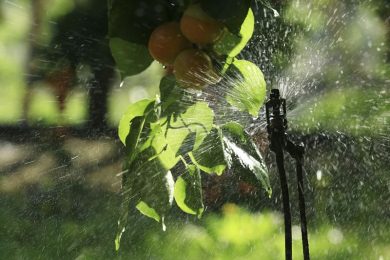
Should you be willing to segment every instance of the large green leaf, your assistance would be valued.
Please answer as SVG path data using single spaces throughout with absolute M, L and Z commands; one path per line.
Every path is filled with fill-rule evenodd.
M 167 170 L 169 170 L 175 166 L 180 159 L 176 154 L 177 152 L 176 150 L 172 150 L 170 143 L 166 136 L 168 124 L 163 122 L 168 118 L 163 118 L 158 122 L 152 125 L 153 131 L 149 134 L 149 138 L 151 141 L 150 146 L 155 150 L 155 155 L 158 159 L 161 165 Z
M 121 141 L 124 137 L 128 153 L 141 152 L 149 147 L 153 148 L 153 155 L 158 159 L 160 163 L 166 170 L 170 170 L 180 160 L 180 156 L 186 154 L 192 150 L 198 148 L 211 129 L 213 124 L 214 115 L 212 111 L 205 102 L 198 102 L 187 109 L 184 113 L 180 114 L 176 118 L 172 116 L 163 117 L 153 123 L 144 121 L 147 115 L 154 112 L 154 102 L 149 103 L 145 100 L 136 103 L 129 107 L 128 111 L 124 116 L 120 124 L 119 130 Z M 140 133 L 145 123 L 147 123 L 147 131 L 144 131 L 142 138 L 142 144 L 137 147 L 140 137 Z M 130 155 L 132 161 L 135 155 Z M 136 117 L 141 114 L 145 116 Z
M 195 150 L 199 147 L 203 140 L 211 130 L 213 125 L 214 115 L 213 111 L 211 110 L 206 102 L 198 102 L 193 105 L 189 107 L 185 112 L 177 116 L 177 118 L 173 117 L 169 118 L 168 130 L 166 134 L 166 140 L 168 145 L 172 150 L 175 154 L 181 149 L 183 150 L 182 146 L 186 146 L 191 145 Z M 194 140 L 191 140 L 186 137 L 191 134 L 194 135 Z M 189 141 L 189 143 L 184 143 L 185 139 Z
M 118 228 L 115 240 L 115 246 L 117 251 L 120 246 L 121 237 L 125 231 L 127 225 L 129 208 L 131 201 L 135 202 L 141 199 L 140 194 L 136 192 L 136 182 L 133 178 L 131 170 L 136 168 L 142 161 L 133 162 L 136 158 L 141 135 L 146 119 L 145 115 L 146 111 L 151 110 L 151 107 L 154 107 L 154 100 L 142 100 L 133 104 L 132 103 L 122 118 L 118 130 L 119 137 L 126 147 L 125 151 L 127 156 L 124 165 L 124 173 L 122 177 L 122 185 L 123 197 L 120 210 L 120 216 L 118 222 Z
M 123 77 L 135 75 L 141 72 L 147 68 L 154 61 L 148 50 L 146 46 L 137 43 L 133 43 L 119 38 L 110 38 L 110 46 L 111 52 L 116 62 L 116 64 Z
M 125 180 L 122 187 L 123 193 L 130 197 L 134 201 L 136 201 L 137 208 L 143 214 L 156 220 L 164 225 L 163 218 L 172 205 L 174 189 L 174 181 L 171 172 L 164 167 L 156 156 L 153 148 L 149 146 L 149 148 L 139 153 L 131 165 L 127 168 L 127 172 L 124 174 Z
M 262 72 L 256 65 L 251 62 L 244 60 L 235 60 L 229 70 L 232 78 L 234 78 L 231 89 L 227 92 L 226 97 L 227 101 L 233 106 L 238 108 L 239 110 L 248 112 L 255 117 L 258 116 L 259 111 L 265 99 L 266 93 L 266 83 Z
M 207 173 L 215 173 L 221 175 L 225 169 L 227 165 L 224 155 L 224 150 L 222 138 L 222 134 L 220 130 L 221 129 L 213 128 L 203 141 L 201 145 L 195 150 L 190 154 L 192 161 L 203 171 Z
M 248 12 L 251 2 L 251 0 L 212 0 L 214 1 L 206 0 L 200 0 L 202 9 L 212 17 L 224 23 L 232 33 L 238 34 L 240 30 L 242 24 Z
M 227 124 L 222 127 L 223 136 L 223 140 L 225 147 L 225 157 L 229 157 L 238 162 L 241 167 L 249 171 L 254 174 L 258 181 L 260 181 L 264 189 L 271 195 L 272 191 L 269 180 L 267 168 L 261 155 L 256 146 L 253 142 L 250 137 L 245 131 L 242 126 L 237 123 L 232 122 Z
M 246 45 L 251 38 L 253 34 L 254 30 L 254 25 L 255 23 L 253 11 L 249 8 L 248 12 L 245 19 L 241 25 L 238 33 L 233 33 L 229 31 L 225 31 L 223 35 L 213 46 L 215 52 L 222 55 L 226 55 L 230 57 L 234 57 L 238 55 Z
M 180 156 L 186 154 L 199 146 L 212 128 L 214 116 L 213 111 L 209 108 L 207 103 L 203 102 L 198 102 L 193 105 L 188 107 L 186 111 L 176 117 L 172 116 L 163 117 L 157 122 L 150 124 L 151 131 L 148 134 L 148 140 L 144 141 L 143 147 L 152 147 L 154 150 L 154 154 L 158 159 L 160 163 L 166 170 L 170 170 L 180 160 Z
M 198 168 L 194 165 L 187 165 L 185 171 L 176 181 L 174 191 L 174 197 L 176 202 L 180 209 L 189 214 L 197 215 L 199 218 L 202 215 L 204 208 L 202 196 L 202 192 L 200 172 Z
M 165 228 L 164 218 L 168 211 L 172 206 L 174 190 L 174 181 L 172 175 L 170 171 L 164 173 L 162 172 L 155 173 L 154 178 L 147 181 L 153 184 L 144 185 L 143 191 L 148 190 L 147 192 L 142 194 L 142 199 L 136 206 L 139 211 L 143 214 L 161 223 L 164 230 Z
M 127 109 L 127 110 L 122 117 L 119 123 L 118 132 L 119 137 L 122 142 L 122 143 L 126 145 L 126 139 L 130 131 L 131 127 L 131 121 L 135 118 L 144 116 L 146 112 L 152 110 L 154 106 L 155 102 L 155 100 L 148 99 L 144 99 L 130 105 Z

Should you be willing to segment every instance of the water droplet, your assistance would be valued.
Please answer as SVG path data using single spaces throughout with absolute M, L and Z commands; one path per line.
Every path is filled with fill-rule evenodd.
M 322 171 L 321 170 L 317 170 L 316 175 L 318 181 L 320 181 L 322 178 Z
M 331 229 L 330 229 L 327 235 L 329 242 L 333 244 L 340 244 L 343 240 L 343 234 L 339 229 L 335 228 Z

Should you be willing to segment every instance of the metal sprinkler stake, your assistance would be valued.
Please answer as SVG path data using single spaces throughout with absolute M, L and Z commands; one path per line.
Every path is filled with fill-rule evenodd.
M 288 135 L 285 133 L 288 127 L 286 115 L 286 100 L 280 97 L 280 93 L 278 89 L 272 89 L 270 95 L 269 99 L 266 103 L 266 108 L 267 130 L 270 143 L 270 149 L 275 153 L 282 193 L 284 215 L 285 235 L 285 260 L 292 260 L 292 243 L 291 220 L 291 215 L 289 195 L 287 180 L 284 165 L 284 149 L 295 159 L 297 175 L 299 200 L 301 227 L 304 260 L 308 260 L 310 259 L 307 229 L 307 223 L 306 216 L 302 168 L 303 162 L 304 146 L 295 144 L 289 140 Z

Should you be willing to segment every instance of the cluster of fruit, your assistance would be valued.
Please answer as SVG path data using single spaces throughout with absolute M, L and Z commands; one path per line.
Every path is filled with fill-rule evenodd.
M 209 54 L 210 47 L 221 37 L 225 29 L 222 23 L 214 19 L 204 12 L 199 4 L 192 4 L 184 12 L 179 22 L 173 21 L 165 23 L 155 28 L 150 37 L 148 45 L 149 52 L 153 58 L 162 64 L 175 75 L 177 81 L 181 87 L 186 88 L 202 89 L 209 85 L 217 83 L 220 79 L 220 77 L 214 66 Z

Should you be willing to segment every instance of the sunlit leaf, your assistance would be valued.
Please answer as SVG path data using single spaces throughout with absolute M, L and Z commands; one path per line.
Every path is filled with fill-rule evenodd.
M 203 140 L 211 129 L 213 125 L 214 115 L 213 111 L 209 108 L 208 104 L 204 102 L 197 102 L 197 103 L 189 107 L 184 113 L 179 115 L 177 118 L 171 117 L 169 123 L 168 130 L 166 135 L 166 139 L 167 143 L 174 153 L 176 154 L 179 150 L 183 146 L 189 145 L 195 149 L 199 147 Z M 195 134 L 194 140 L 189 143 L 184 143 L 184 142 L 189 134 Z
M 235 60 L 232 65 L 230 71 L 232 74 L 231 76 L 235 79 L 232 87 L 226 95 L 226 99 L 232 106 L 236 107 L 240 110 L 249 112 L 254 117 L 258 116 L 259 111 L 265 99 L 266 91 L 266 85 L 263 74 L 257 66 L 251 62 L 244 60 Z
M 131 126 L 131 122 L 134 118 L 144 116 L 145 112 L 153 108 L 154 104 L 155 101 L 150 99 L 144 99 L 130 105 L 127 109 L 127 110 L 122 117 L 120 121 L 118 129 L 118 133 L 119 137 L 122 142 L 122 143 L 126 145 L 126 138 L 128 135 L 130 131 Z
M 154 149 L 155 153 L 155 157 L 159 160 L 161 165 L 167 170 L 169 170 L 176 165 L 176 164 L 180 159 L 177 155 L 176 157 L 177 151 L 172 149 L 170 145 L 169 146 L 169 141 L 166 136 L 168 126 L 166 122 L 165 125 L 161 126 L 162 122 L 161 121 L 152 125 L 153 131 L 149 134 L 149 138 L 151 141 L 150 146 Z M 169 120 L 166 118 L 162 118 L 162 120 Z
M 207 103 L 203 102 L 198 102 L 191 106 L 182 114 L 178 114 L 177 118 L 170 116 L 161 118 L 158 122 L 151 124 L 151 132 L 148 133 L 148 139 L 144 145 L 153 147 L 155 155 L 166 170 L 170 170 L 180 159 L 180 155 L 184 155 L 199 146 L 212 128 L 214 117 L 213 111 L 209 108 Z
M 177 180 L 175 184 L 174 193 L 174 197 L 176 202 L 180 209 L 189 214 L 197 215 L 199 217 L 202 215 L 204 208 L 202 196 L 202 192 L 200 172 L 198 168 L 194 165 L 187 165 L 185 171 Z
M 230 57 L 234 57 L 238 55 L 246 45 L 252 36 L 254 31 L 254 25 L 255 23 L 253 11 L 249 8 L 248 12 L 245 19 L 240 28 L 238 34 L 233 33 L 227 30 L 225 31 L 223 35 L 213 46 L 214 51 L 220 54 L 224 54 Z
M 137 209 L 144 215 L 157 221 L 158 222 L 160 222 L 161 218 L 159 214 L 152 208 L 148 206 L 145 202 L 141 201 L 136 206 Z

